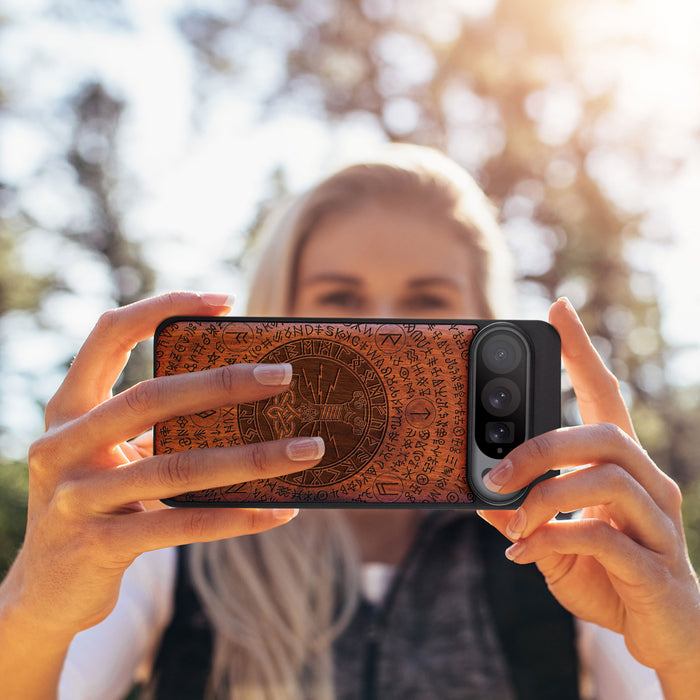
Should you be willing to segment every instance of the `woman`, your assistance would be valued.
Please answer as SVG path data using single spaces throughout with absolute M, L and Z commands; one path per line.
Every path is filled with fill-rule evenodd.
M 193 674 L 177 651 L 198 629 L 214 643 L 199 666 L 212 665 L 209 687 L 243 698 L 360 697 L 362 692 L 419 697 L 514 697 L 522 691 L 509 643 L 522 629 L 499 630 L 499 608 L 489 591 L 490 529 L 468 514 L 449 515 L 446 523 L 414 511 L 304 513 L 285 526 L 254 537 L 235 537 L 260 532 L 293 519 L 295 511 L 157 509 L 151 501 L 192 490 L 299 470 L 319 462 L 323 447 L 313 438 L 150 458 L 147 437 L 125 442 L 160 419 L 274 395 L 289 384 L 288 366 L 239 366 L 146 382 L 112 398 L 110 392 L 130 349 L 169 314 L 224 314 L 230 306 L 223 296 L 183 294 L 150 299 L 103 315 L 47 409 L 47 433 L 31 448 L 29 519 L 24 547 L 3 584 L 0 611 L 1 668 L 10 697 L 45 697 L 54 692 L 73 635 L 106 618 L 115 606 L 124 571 L 140 552 L 188 542 L 215 541 L 188 550 L 188 566 L 179 565 L 174 614 L 166 606 L 133 618 L 154 622 L 144 634 L 121 628 L 128 605 L 151 611 L 169 588 L 159 561 L 173 568 L 172 549 L 139 559 L 157 585 L 148 594 L 143 584 L 104 623 L 75 644 L 94 646 L 102 628 L 113 642 L 100 656 L 102 666 L 124 675 L 122 661 L 147 638 L 156 644 L 167 625 L 156 666 L 156 692 L 165 698 L 168 678 L 183 686 Z M 637 442 L 616 382 L 600 361 L 570 305 L 560 299 L 549 316 L 562 338 L 563 357 L 577 394 L 585 425 L 540 436 L 515 449 L 489 476 L 492 490 L 515 491 L 548 469 L 587 465 L 537 486 L 517 512 L 486 512 L 481 515 L 514 542 L 506 555 L 517 563 L 536 562 L 552 594 L 575 616 L 619 633 L 636 660 L 655 669 L 667 698 L 690 698 L 700 682 L 700 591 L 684 545 L 678 487 L 653 464 Z M 405 147 L 381 163 L 344 170 L 304 196 L 273 225 L 250 293 L 250 314 L 387 317 L 471 317 L 504 315 L 506 307 L 498 295 L 507 276 L 498 231 L 482 194 L 464 172 L 432 151 Z M 387 638 L 361 646 L 368 659 L 358 658 L 356 639 L 373 631 L 369 606 L 357 605 L 360 563 L 379 565 L 362 571 L 381 580 L 364 586 L 368 596 L 400 598 L 410 584 L 405 610 Z M 470 586 L 461 603 L 441 610 L 442 595 L 429 595 L 446 581 Z M 550 522 L 556 512 L 584 509 L 580 521 Z M 527 630 L 539 657 L 547 641 L 536 643 L 538 624 Z M 456 654 L 467 646 L 471 663 Z M 495 588 L 511 574 L 490 579 Z M 101 696 L 114 686 L 108 675 Z

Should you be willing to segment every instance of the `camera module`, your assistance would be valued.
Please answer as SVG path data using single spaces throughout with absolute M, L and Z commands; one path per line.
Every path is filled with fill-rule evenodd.
M 470 485 L 478 499 L 495 507 L 505 507 L 517 502 L 526 493 L 526 488 L 510 493 L 494 493 L 484 485 L 484 475 L 515 448 L 531 437 L 560 424 L 560 342 L 555 330 L 543 322 L 533 321 L 489 321 L 476 333 L 469 354 L 468 419 L 471 425 L 467 458 L 467 475 Z
M 480 467 L 492 460 L 502 459 L 512 448 L 526 440 L 530 429 L 530 408 L 531 398 L 530 369 L 532 355 L 528 341 L 520 329 L 510 322 L 496 322 L 479 333 L 472 347 L 472 363 L 470 369 L 470 405 L 473 412 L 474 429 L 472 446 Z

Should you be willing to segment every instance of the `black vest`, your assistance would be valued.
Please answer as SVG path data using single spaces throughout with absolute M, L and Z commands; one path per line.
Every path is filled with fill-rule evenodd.
M 509 685 L 509 694 L 520 700 L 578 700 L 578 662 L 575 645 L 573 618 L 552 597 L 535 565 L 515 565 L 502 554 L 510 542 L 472 513 L 442 511 L 429 514 L 383 608 L 376 609 L 364 604 L 335 646 L 336 682 L 339 697 L 367 700 L 390 698 L 502 698 L 496 688 Z M 151 691 L 153 698 L 192 700 L 203 697 L 211 663 L 213 643 L 211 628 L 191 582 L 186 561 L 187 547 L 179 549 L 178 569 L 173 618 L 164 635 L 154 669 Z M 484 672 L 498 673 L 499 668 L 507 677 L 491 691 L 464 688 L 475 681 L 469 653 L 461 647 L 461 613 L 480 623 L 475 626 L 495 630 L 496 654 L 487 653 L 481 661 L 491 664 Z M 470 545 L 481 566 L 458 562 Z M 483 597 L 482 613 L 476 614 L 479 596 Z M 456 586 L 461 600 L 453 600 Z M 393 644 L 381 642 L 384 634 Z M 472 569 L 481 569 L 476 579 Z M 396 644 L 393 636 L 402 637 Z

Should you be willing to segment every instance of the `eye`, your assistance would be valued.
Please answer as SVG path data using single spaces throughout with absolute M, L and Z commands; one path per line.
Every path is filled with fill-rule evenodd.
M 415 295 L 408 298 L 405 303 L 407 309 L 418 311 L 443 310 L 447 309 L 451 307 L 451 300 L 443 296 L 435 294 L 424 293 Z
M 364 302 L 360 294 L 351 290 L 336 290 L 320 295 L 316 300 L 317 304 L 324 308 L 334 308 L 346 310 L 352 310 L 361 308 Z

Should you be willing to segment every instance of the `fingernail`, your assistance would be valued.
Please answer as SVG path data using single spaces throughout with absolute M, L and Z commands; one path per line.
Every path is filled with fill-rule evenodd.
M 557 301 L 563 302 L 566 309 L 573 317 L 577 319 L 579 318 L 577 313 L 569 299 L 565 296 L 561 296 L 563 297 L 559 297 Z
M 510 460 L 504 460 L 496 467 L 485 475 L 483 480 L 486 488 L 494 492 L 500 492 L 501 488 L 508 482 L 512 474 L 513 468 Z
M 220 294 L 214 293 L 200 293 L 199 297 L 206 305 L 214 307 L 228 307 L 229 309 L 233 308 L 235 301 L 235 295 Z
M 525 513 L 522 509 L 518 509 L 506 528 L 506 533 L 512 540 L 518 540 L 522 534 L 527 524 L 527 517 Z
M 522 557 L 526 549 L 525 542 L 519 541 L 509 546 L 505 551 L 505 557 L 512 561 L 516 561 L 517 558 Z
M 261 364 L 256 366 L 253 371 L 255 377 L 258 383 L 267 386 L 278 386 L 287 385 L 291 382 L 292 376 L 292 365 L 287 363 L 279 364 Z
M 300 509 L 290 508 L 274 508 L 273 511 L 273 515 L 275 519 L 286 522 L 292 519 L 298 515 Z
M 312 437 L 310 438 L 299 438 L 287 443 L 286 450 L 288 457 L 294 461 L 307 461 L 320 459 L 325 454 L 325 446 L 322 437 Z

